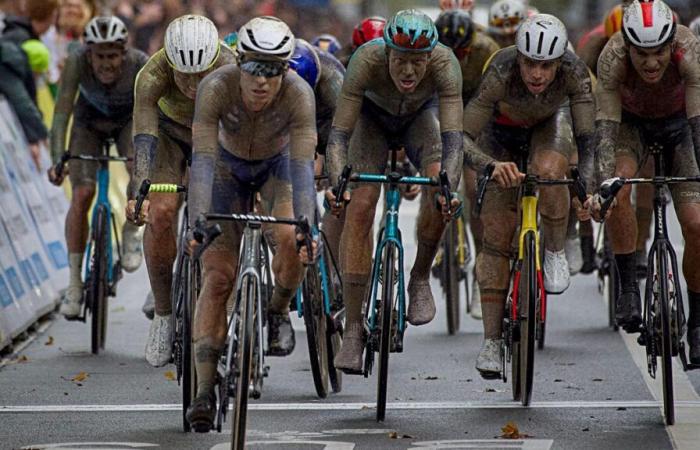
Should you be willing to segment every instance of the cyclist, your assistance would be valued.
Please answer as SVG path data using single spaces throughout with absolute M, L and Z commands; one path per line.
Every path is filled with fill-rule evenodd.
M 318 135 L 316 148 L 315 175 L 321 175 L 323 171 L 326 148 L 333 118 L 345 75 L 345 67 L 331 54 L 313 46 L 301 39 L 296 39 L 294 54 L 291 57 L 289 66 L 309 84 L 314 91 L 316 103 L 316 126 Z M 342 228 L 342 220 L 327 211 L 323 216 L 323 229 L 333 257 L 338 258 L 339 245 Z
M 327 151 L 331 179 L 334 184 L 347 162 L 358 172 L 383 173 L 386 167 L 388 146 L 399 144 L 405 147 L 408 156 L 424 176 L 436 176 L 441 167 L 448 171 L 451 186 L 458 187 L 462 163 L 462 142 L 460 116 L 462 108 L 461 92 L 462 86 L 458 61 L 447 47 L 438 44 L 437 30 L 428 16 L 416 10 L 405 10 L 397 13 L 386 23 L 383 39 L 376 39 L 360 47 L 350 62 L 334 119 Z M 377 185 L 360 185 L 352 188 L 352 200 L 347 206 L 346 219 L 341 240 L 341 266 L 343 273 L 343 293 L 347 314 L 347 320 L 342 349 L 335 359 L 335 367 L 350 373 L 361 373 L 363 345 L 362 303 L 371 265 L 372 226 L 380 189 Z M 407 318 L 412 325 L 420 325 L 430 322 L 435 314 L 435 306 L 429 283 L 429 273 L 444 227 L 443 217 L 432 205 L 437 188 L 423 190 L 418 221 L 418 251 L 408 286 L 409 304 Z M 333 206 L 336 196 L 328 190 L 325 196 Z M 456 209 L 460 200 L 452 199 L 451 203 Z M 339 215 L 342 207 L 333 211 Z M 444 205 L 441 213 L 447 214 Z
M 466 153 L 482 150 L 490 158 L 478 164 L 479 172 L 488 160 L 517 161 L 523 156 L 519 149 L 524 146 L 529 147 L 529 171 L 544 178 L 557 179 L 566 176 L 574 135 L 584 179 L 591 181 L 593 122 L 595 111 L 589 72 L 584 63 L 567 48 L 567 32 L 561 20 L 547 14 L 539 14 L 525 20 L 518 29 L 516 46 L 498 51 L 489 64 L 477 93 L 464 110 L 464 126 Z M 481 216 L 484 233 L 482 250 L 477 257 L 477 278 L 480 285 L 485 339 L 477 359 L 476 367 L 484 378 L 492 378 L 501 372 L 500 341 L 502 320 L 509 282 L 511 245 L 518 224 L 516 188 L 489 187 Z M 544 286 L 549 293 L 562 293 L 569 286 L 569 271 L 564 249 L 569 207 L 568 190 L 564 187 L 543 187 L 540 191 L 540 214 L 544 238 Z
M 462 102 L 466 105 L 475 93 L 480 83 L 484 67 L 493 53 L 499 49 L 498 44 L 485 33 L 477 30 L 476 26 L 468 12 L 458 9 L 445 11 L 436 19 L 436 25 L 441 43 L 451 48 L 459 61 L 462 74 Z M 464 166 L 463 181 L 465 196 L 473 206 L 475 200 L 476 178 L 476 172 L 465 164 Z M 472 283 L 471 304 L 470 314 L 477 319 L 481 319 L 481 306 L 478 285 L 476 281 Z M 481 223 L 477 218 L 471 217 L 469 223 L 474 240 L 477 255 L 481 251 L 482 234 Z M 468 216 L 469 210 L 463 213 Z
M 516 32 L 520 24 L 528 15 L 527 6 L 522 2 L 518 0 L 500 0 L 492 4 L 489 11 L 489 26 L 487 30 L 490 37 L 497 42 L 500 47 L 503 48 L 514 45 L 515 41 Z
M 86 26 L 83 37 L 84 45 L 68 56 L 63 70 L 56 103 L 50 141 L 52 157 L 55 163 L 59 161 L 65 149 L 66 135 L 71 114 L 73 118 L 69 148 L 71 154 L 98 154 L 105 139 L 115 138 L 120 155 L 134 155 L 130 137 L 132 124 L 133 100 L 133 88 L 137 74 L 148 59 L 143 52 L 127 46 L 128 32 L 123 22 L 115 16 L 94 17 Z M 59 311 L 67 318 L 76 318 L 81 310 L 83 284 L 81 274 L 83 255 L 88 237 L 88 211 L 95 193 L 97 163 L 75 160 L 69 163 L 72 197 L 66 219 L 65 231 L 69 257 L 70 281 Z M 141 264 L 141 236 L 136 225 L 126 222 L 123 229 L 122 267 L 131 273 Z M 61 185 L 66 172 L 58 176 L 52 167 L 48 173 L 51 183 Z M 128 192 L 134 189 L 132 180 Z
M 689 28 L 695 35 L 695 36 L 700 38 L 700 16 L 698 16 L 689 24 Z
M 301 77 L 288 71 L 289 61 L 294 51 L 294 36 L 285 23 L 274 17 L 265 16 L 252 19 L 239 30 L 238 65 L 228 65 L 213 72 L 201 84 L 198 90 L 193 128 L 194 150 L 190 181 L 191 226 L 199 213 L 211 211 L 223 213 L 248 211 L 250 198 L 256 185 L 261 194 L 265 210 L 276 216 L 313 216 L 315 209 L 313 164 L 316 135 L 315 109 L 313 91 Z M 242 228 L 229 222 L 222 224 L 223 234 L 203 254 L 203 288 L 197 302 L 194 332 L 195 363 L 198 381 L 197 396 L 187 413 L 187 418 L 196 430 L 209 429 L 215 413 L 214 384 L 218 360 L 226 338 L 226 302 L 235 284 L 237 258 Z M 295 342 L 289 315 L 289 303 L 304 275 L 302 263 L 297 255 L 294 228 L 277 226 L 273 230 L 276 252 L 272 265 L 276 283 L 268 309 L 268 349 L 271 356 L 285 356 L 293 350 Z
M 330 34 L 321 34 L 313 39 L 311 42 L 312 45 L 316 47 L 333 55 L 336 55 L 342 48 L 342 46 L 336 37 Z
M 166 29 L 163 47 L 150 58 L 136 80 L 133 137 L 136 160 L 134 177 L 138 187 L 146 177 L 154 183 L 184 184 L 187 164 L 191 157 L 192 131 L 196 91 L 201 79 L 216 68 L 235 62 L 234 52 L 219 41 L 217 28 L 208 18 L 196 15 L 185 15 L 173 20 Z M 171 356 L 171 301 L 170 296 L 173 266 L 176 256 L 177 219 L 180 203 L 179 196 L 153 193 L 143 204 L 141 217 L 134 217 L 135 201 L 132 197 L 127 206 L 127 217 L 140 226 L 147 215 L 144 237 L 144 250 L 154 302 L 155 313 L 151 324 L 145 352 L 147 362 L 157 367 L 168 363 Z M 181 58 L 188 54 L 202 55 L 201 59 Z
M 700 106 L 697 100 L 700 95 L 700 43 L 687 27 L 675 23 L 670 8 L 660 0 L 651 3 L 634 2 L 626 8 L 623 20 L 623 32 L 613 36 L 601 55 L 598 66 L 596 136 L 599 180 L 614 176 L 633 177 L 637 171 L 649 145 L 662 143 L 669 174 L 676 176 L 698 176 L 696 156 L 700 146 Z M 625 187 L 617 197 L 618 202 L 608 221 L 612 247 L 620 276 L 621 294 L 617 301 L 616 320 L 628 333 L 637 332 L 642 321 L 640 296 L 635 267 L 636 222 L 630 201 L 630 189 Z M 691 359 L 695 363 L 700 363 L 700 274 L 693 266 L 700 256 L 700 186 L 696 183 L 672 185 L 670 189 L 685 241 L 683 269 L 688 287 L 689 314 L 688 331 Z
M 460 9 L 470 11 L 474 8 L 475 0 L 439 0 L 439 6 L 442 11 L 453 9 Z
M 386 22 L 386 18 L 379 16 L 372 16 L 364 19 L 354 27 L 352 35 L 352 44 L 343 48 L 343 49 L 336 54 L 341 63 L 346 67 L 348 66 L 350 59 L 358 48 L 364 44 L 374 39 L 382 38 L 384 29 Z

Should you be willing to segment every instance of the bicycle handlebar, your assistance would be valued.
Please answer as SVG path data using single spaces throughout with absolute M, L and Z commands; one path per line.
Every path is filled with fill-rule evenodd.
M 343 197 L 347 187 L 350 177 L 351 177 L 352 167 L 351 165 L 346 165 L 343 169 L 342 173 L 338 180 L 338 185 L 331 190 L 335 196 L 335 207 L 338 208 L 341 206 L 341 202 L 343 202 Z
M 476 201 L 474 207 L 474 215 L 479 218 L 481 210 L 482 209 L 485 195 L 486 187 L 492 177 L 493 173 L 495 169 L 495 164 L 490 164 L 485 167 L 483 174 L 483 177 L 479 181 L 477 186 Z
M 695 176 L 691 177 L 664 177 L 642 178 L 635 178 L 613 177 L 602 182 L 600 188 L 600 195 L 603 200 L 601 204 L 600 217 L 604 218 L 616 196 L 625 185 L 636 184 L 661 184 L 665 185 L 689 182 L 700 182 L 700 176 Z

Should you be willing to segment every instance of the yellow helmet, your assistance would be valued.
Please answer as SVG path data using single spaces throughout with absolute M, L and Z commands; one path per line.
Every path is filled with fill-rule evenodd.
M 604 21 L 605 34 L 610 39 L 614 34 L 622 29 L 622 25 L 623 9 L 621 4 L 618 4 L 611 9 L 606 15 Z

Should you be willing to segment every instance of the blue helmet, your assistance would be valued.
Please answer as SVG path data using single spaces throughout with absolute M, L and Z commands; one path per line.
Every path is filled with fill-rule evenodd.
M 387 23 L 384 28 L 384 40 L 387 47 L 395 50 L 407 52 L 420 53 L 432 51 L 438 43 L 438 32 L 432 20 L 425 13 L 412 9 L 400 11 L 393 16 Z
M 230 47 L 235 49 L 237 45 L 238 39 L 238 33 L 234 31 L 230 33 L 224 37 L 224 42 Z
M 319 57 L 314 48 L 306 41 L 302 39 L 296 39 L 294 52 L 289 62 L 289 68 L 293 70 L 306 81 L 313 88 L 315 88 L 321 74 L 321 66 Z
M 342 46 L 336 37 L 332 35 L 328 34 L 323 34 L 314 38 L 311 42 L 312 45 L 332 54 L 336 54 L 342 47 Z

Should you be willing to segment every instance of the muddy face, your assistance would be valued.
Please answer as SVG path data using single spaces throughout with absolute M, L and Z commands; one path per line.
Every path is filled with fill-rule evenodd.
M 652 84 L 658 83 L 662 78 L 671 61 L 671 45 L 662 45 L 662 46 L 651 48 L 643 48 L 630 46 L 630 58 L 634 68 L 642 80 L 647 83 Z
M 389 54 L 389 69 L 390 75 L 397 89 L 402 93 L 409 93 L 414 92 L 426 73 L 429 59 L 429 53 L 410 53 L 391 50 Z

